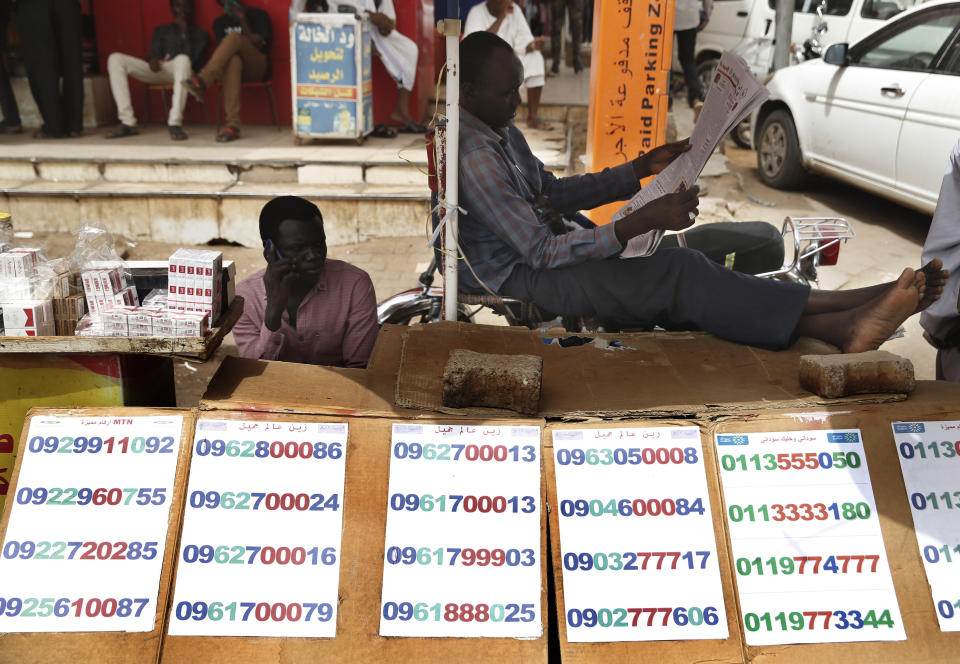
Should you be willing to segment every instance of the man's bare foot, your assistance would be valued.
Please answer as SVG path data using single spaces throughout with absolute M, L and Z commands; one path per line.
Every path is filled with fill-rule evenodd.
M 925 276 L 923 272 L 916 272 L 908 267 L 902 273 L 895 284 L 880 297 L 858 309 L 860 316 L 853 324 L 842 347 L 843 352 L 848 353 L 864 352 L 878 349 L 916 309 L 925 289 Z
M 916 312 L 922 311 L 939 299 L 942 294 L 950 273 L 949 270 L 944 270 L 941 258 L 935 258 L 917 270 L 925 276 L 926 289 L 917 307 Z

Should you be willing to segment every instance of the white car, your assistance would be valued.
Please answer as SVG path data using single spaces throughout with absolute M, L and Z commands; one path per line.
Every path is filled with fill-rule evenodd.
M 777 71 L 767 85 L 771 97 L 752 115 L 752 129 L 761 179 L 768 185 L 780 189 L 799 188 L 809 172 L 839 179 L 928 214 L 933 214 L 950 150 L 960 136 L 960 0 L 937 0 L 906 11 L 851 46 L 840 42 L 829 47 L 821 58 Z

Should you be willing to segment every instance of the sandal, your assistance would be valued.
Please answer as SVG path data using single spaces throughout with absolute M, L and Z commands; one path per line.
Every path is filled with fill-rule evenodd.
M 527 126 L 531 129 L 546 131 L 551 131 L 555 128 L 552 125 L 538 118 L 531 122 L 528 121 Z
M 205 88 L 203 81 L 196 76 L 193 76 L 181 82 L 186 90 L 196 101 L 201 102 L 203 101 L 203 96 Z
M 112 139 L 125 137 L 139 134 L 137 129 L 121 123 L 113 130 L 105 135 L 105 138 Z
M 239 138 L 240 131 L 239 128 L 228 126 L 224 126 L 218 133 L 216 137 L 216 142 L 230 142 Z
M 22 133 L 23 129 L 21 124 L 16 124 L 16 125 L 8 123 L 5 119 L 4 121 L 0 121 L 0 134 L 18 134 Z
M 402 127 L 400 127 L 398 131 L 401 133 L 418 134 L 424 134 L 428 131 L 425 126 L 421 124 L 411 122 L 406 125 Z
M 372 134 L 374 137 L 387 138 L 394 138 L 397 136 L 397 132 L 395 129 L 388 126 L 384 124 L 379 124 L 374 127 Z
M 178 141 L 186 140 L 188 136 L 181 126 L 177 125 L 170 125 L 168 127 L 171 140 Z

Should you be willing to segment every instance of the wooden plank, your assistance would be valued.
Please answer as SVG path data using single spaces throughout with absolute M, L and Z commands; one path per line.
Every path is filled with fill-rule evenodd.
M 315 638 L 203 637 L 167 636 L 163 643 L 162 662 L 202 662 L 209 664 L 260 664 L 276 662 L 324 662 L 328 664 L 363 662 L 463 662 L 499 664 L 503 662 L 546 663 L 548 625 L 546 567 L 546 509 L 541 509 L 541 609 L 544 622 L 542 638 L 528 640 L 501 638 L 387 638 L 379 636 L 380 610 L 387 510 L 392 423 L 402 419 L 392 419 L 253 412 L 208 411 L 201 413 L 200 418 L 263 421 L 345 422 L 349 425 L 344 500 L 337 635 L 333 639 Z M 543 425 L 542 420 L 462 420 L 442 416 L 432 421 L 470 425 Z M 541 471 L 541 501 L 545 490 L 545 476 Z
M 0 353 L 60 353 L 83 354 L 137 354 L 170 355 L 205 360 L 210 357 L 237 322 L 243 311 L 243 298 L 238 295 L 221 318 L 218 326 L 210 329 L 204 338 L 159 337 L 66 337 L 62 336 L 18 337 L 0 336 Z
M 700 423 L 687 420 L 632 420 L 612 422 L 593 421 L 579 424 L 551 424 L 543 431 L 543 455 L 547 480 L 547 502 L 550 507 L 549 528 L 552 557 L 552 569 L 556 592 L 556 603 L 561 655 L 564 663 L 595 664 L 629 662 L 657 662 L 663 664 L 683 664 L 708 661 L 717 664 L 742 664 L 744 660 L 741 644 L 741 632 L 732 577 L 732 567 L 725 529 L 725 519 L 721 499 L 716 456 L 712 441 L 712 434 L 701 425 L 701 437 L 708 490 L 729 634 L 726 640 L 713 639 L 674 641 L 653 641 L 586 643 L 568 643 L 566 635 L 566 611 L 563 590 L 563 568 L 559 529 L 559 518 L 552 433 L 555 429 L 597 428 L 618 428 L 632 426 L 687 426 Z
M 43 416 L 79 417 L 90 416 L 126 417 L 160 415 L 167 413 L 183 415 L 181 443 L 171 498 L 167 534 L 158 589 L 157 611 L 152 632 L 120 632 L 12 633 L 0 634 L 0 661 L 22 664 L 48 664 L 52 662 L 97 662 L 101 664 L 150 664 L 158 662 L 172 586 L 174 562 L 178 554 L 178 543 L 195 423 L 194 411 L 151 408 L 35 409 L 29 410 L 21 435 L 21 449 L 25 446 L 32 418 Z M 4 540 L 14 502 L 10 500 L 5 504 L 0 524 L 0 541 Z M 20 468 L 25 455 L 18 456 L 9 495 L 15 495 Z

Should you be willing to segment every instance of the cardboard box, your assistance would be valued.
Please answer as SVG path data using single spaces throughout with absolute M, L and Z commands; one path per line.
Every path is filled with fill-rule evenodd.
M 54 322 L 53 306 L 51 300 L 23 300 L 19 301 L 8 301 L 0 303 L 0 307 L 3 311 L 4 328 L 34 328 L 40 325 Z
M 74 281 L 73 274 L 67 271 L 65 272 L 58 273 L 55 278 L 53 293 L 53 298 L 65 298 L 72 295 L 72 285 Z
M 56 336 L 56 327 L 53 321 L 47 323 L 43 323 L 36 326 L 31 326 L 15 328 L 4 327 L 4 335 L 7 336 L 19 337 Z

